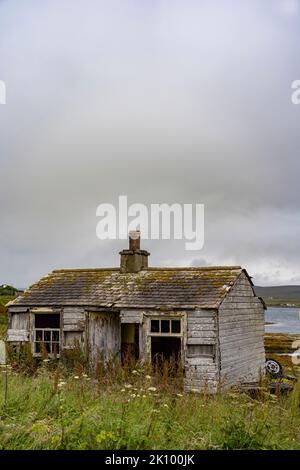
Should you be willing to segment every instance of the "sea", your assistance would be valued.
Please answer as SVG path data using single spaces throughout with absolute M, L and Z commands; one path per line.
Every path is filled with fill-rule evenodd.
M 268 307 L 265 313 L 265 321 L 272 324 L 265 324 L 265 331 L 268 333 L 281 333 L 300 334 L 300 316 L 299 308 L 281 307 Z

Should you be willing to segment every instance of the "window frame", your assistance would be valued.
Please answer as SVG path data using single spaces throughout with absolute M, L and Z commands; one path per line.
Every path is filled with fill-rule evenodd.
M 154 317 L 154 316 L 149 318 L 149 328 L 148 335 L 151 336 L 157 336 L 162 337 L 160 336 L 171 337 L 182 337 L 183 335 L 183 318 L 181 317 L 164 316 Z M 174 333 L 172 331 L 172 321 L 179 321 L 180 323 L 180 332 Z M 152 332 L 151 329 L 151 323 L 153 320 L 159 322 L 159 331 L 157 332 Z M 169 321 L 169 332 L 163 332 L 161 328 L 161 322 L 163 321 Z
M 32 352 L 34 357 L 43 357 L 43 351 L 37 351 L 37 344 L 41 344 L 40 345 L 48 343 L 50 344 L 50 352 L 46 351 L 48 357 L 53 358 L 59 358 L 61 353 L 63 336 L 62 333 L 62 316 L 61 312 L 55 311 L 44 312 L 36 311 L 31 311 L 32 317 L 31 323 L 32 327 Z M 40 327 L 35 327 L 36 315 L 41 314 L 46 316 L 51 314 L 55 314 L 59 315 L 59 327 L 57 328 L 50 327 L 46 328 Z M 37 332 L 42 330 L 42 340 L 37 340 Z M 45 332 L 50 332 L 50 340 L 45 340 Z M 58 340 L 53 340 L 53 333 L 58 333 Z M 55 352 L 54 345 L 58 345 L 58 352 Z

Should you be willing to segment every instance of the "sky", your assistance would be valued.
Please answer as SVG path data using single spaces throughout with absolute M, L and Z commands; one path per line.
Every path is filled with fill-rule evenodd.
M 129 203 L 205 204 L 205 243 L 200 251 L 187 251 L 183 240 L 142 240 L 142 247 L 152 252 L 148 263 L 156 266 L 243 265 L 258 285 L 300 284 L 300 157 L 300 107 L 291 102 L 291 83 L 300 78 L 300 0 L 202 0 L 97 0 L 23 0 L 0 0 L 0 79 L 6 83 L 6 105 L 0 105 L 0 282 L 24 288 L 56 268 L 119 266 L 119 250 L 127 247 L 127 240 L 99 240 L 96 236 L 96 207 L 102 203 L 117 204 L 119 195 L 127 195 Z

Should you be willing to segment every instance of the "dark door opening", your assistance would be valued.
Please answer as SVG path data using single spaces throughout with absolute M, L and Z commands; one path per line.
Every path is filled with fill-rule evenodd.
M 139 359 L 139 329 L 140 325 L 137 323 L 121 323 L 121 358 L 122 364 L 130 364 L 135 361 Z
M 164 362 L 168 362 L 170 366 L 172 366 L 177 369 L 181 359 L 181 338 L 176 337 L 156 336 L 151 336 L 151 356 L 152 364 L 161 368 Z

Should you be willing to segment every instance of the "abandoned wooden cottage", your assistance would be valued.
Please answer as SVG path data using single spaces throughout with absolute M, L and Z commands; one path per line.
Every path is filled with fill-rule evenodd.
M 148 267 L 149 252 L 140 249 L 140 240 L 136 233 L 129 238 L 129 249 L 121 252 L 120 268 L 78 269 L 55 270 L 32 286 L 8 305 L 9 313 L 8 341 L 16 347 L 25 342 L 29 342 L 34 356 L 41 356 L 42 347 L 51 355 L 59 356 L 62 351 L 80 344 L 92 364 L 99 358 L 121 360 L 122 352 L 130 350 L 141 361 L 153 361 L 158 357 L 180 361 L 184 368 L 186 390 L 201 390 L 205 387 L 213 392 L 220 386 L 225 387 L 246 383 L 257 383 L 265 365 L 264 338 L 264 305 L 262 300 L 255 295 L 252 282 L 246 270 L 238 266 L 167 268 Z

